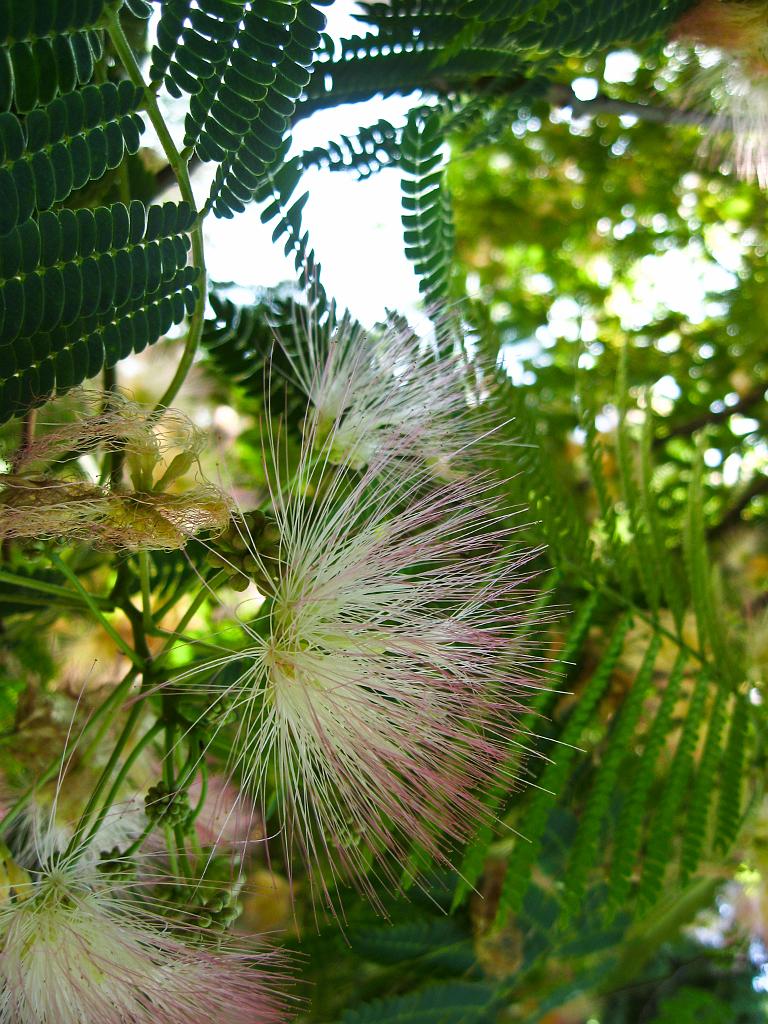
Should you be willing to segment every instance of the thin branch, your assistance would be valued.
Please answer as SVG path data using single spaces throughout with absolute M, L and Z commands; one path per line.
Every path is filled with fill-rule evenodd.
M 18 465 L 33 442 L 36 428 L 37 412 L 37 408 L 32 408 L 27 410 L 22 420 L 21 427 L 21 434 L 19 446 L 12 460 L 12 471 L 16 471 Z
M 492 89 L 493 95 L 512 94 L 528 81 L 522 76 L 475 78 L 467 77 L 461 80 L 454 76 L 445 74 L 445 68 L 437 68 L 433 77 L 410 81 L 396 86 L 387 82 L 375 81 L 332 89 L 318 95 L 312 95 L 297 105 L 292 120 L 294 124 L 317 111 L 341 104 L 358 102 L 369 99 L 378 94 L 389 95 L 395 94 L 402 95 L 418 90 L 440 96 L 453 96 L 463 93 L 481 94 Z M 653 123 L 685 125 L 727 131 L 730 126 L 730 121 L 722 116 L 662 105 L 614 99 L 601 94 L 589 100 L 579 100 L 569 84 L 551 83 L 546 97 L 553 106 L 570 109 L 575 117 L 605 114 L 616 116 L 630 116 Z M 321 64 L 314 72 L 319 75 L 328 73 L 329 67 Z
M 159 198 L 166 192 L 176 187 L 178 183 L 175 170 L 172 164 L 168 163 L 155 174 L 155 197 Z M 201 166 L 203 162 L 199 156 L 193 155 L 189 161 L 187 167 L 190 179 Z
M 654 437 L 654 447 L 659 447 L 671 438 L 689 436 L 699 429 L 725 421 L 732 415 L 742 413 L 764 400 L 766 391 L 766 382 L 761 382 L 749 390 L 734 404 L 715 411 L 708 410 L 693 418 L 670 428 L 662 435 Z
M 741 495 L 738 501 L 728 509 L 720 521 L 706 531 L 708 539 L 718 538 L 730 528 L 739 524 L 741 520 L 742 513 L 756 497 L 768 494 L 768 475 L 761 475 L 756 477 Z
M 656 123 L 689 125 L 701 127 L 711 127 L 716 125 L 721 131 L 727 129 L 727 123 L 722 117 L 715 117 L 693 110 L 684 110 L 672 107 L 613 99 L 601 94 L 589 100 L 582 100 L 577 97 L 570 86 L 563 84 L 551 84 L 547 96 L 554 106 L 569 108 L 575 117 L 605 114 L 620 116 L 631 116 L 643 120 Z

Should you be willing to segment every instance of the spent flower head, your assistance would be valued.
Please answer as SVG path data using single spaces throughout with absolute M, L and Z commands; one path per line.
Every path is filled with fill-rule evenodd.
M 193 485 L 177 483 L 195 469 L 199 470 L 198 458 L 203 445 L 203 436 L 186 416 L 174 410 L 165 410 L 162 416 L 111 393 L 105 407 L 72 423 L 56 427 L 22 449 L 14 458 L 12 472 L 0 477 L 0 540 L 33 539 L 86 540 L 97 546 L 116 549 L 174 549 L 182 547 L 190 537 L 203 530 L 221 530 L 228 524 L 231 502 L 219 488 L 199 476 Z M 72 452 L 87 458 L 94 451 L 119 453 L 124 458 L 133 490 L 104 482 L 84 468 L 82 459 L 72 460 Z M 94 398 L 86 393 L 80 397 L 87 407 L 94 405 Z M 69 454 L 63 466 L 56 464 Z

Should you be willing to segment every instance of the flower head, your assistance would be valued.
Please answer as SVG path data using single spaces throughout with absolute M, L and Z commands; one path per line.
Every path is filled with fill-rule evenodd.
M 719 152 L 718 140 L 724 132 L 732 135 L 731 156 L 736 173 L 744 180 L 755 180 L 763 188 L 768 187 L 768 22 L 764 0 L 700 0 L 679 19 L 674 29 L 674 38 L 682 42 L 698 44 L 720 52 L 722 59 L 702 73 L 698 90 L 708 99 L 714 96 L 718 109 L 711 130 L 702 148 L 705 154 Z
M 269 1024 L 283 1019 L 281 1000 L 263 969 L 273 955 L 218 949 L 185 941 L 183 929 L 176 933 L 131 894 L 110 884 L 94 867 L 72 859 L 19 876 L 0 905 L 0 1023 L 5 1024 L 125 1024 Z
M 286 352 L 311 405 L 305 429 L 316 445 L 326 446 L 330 461 L 362 470 L 386 445 L 397 451 L 400 463 L 410 472 L 414 465 L 429 465 L 440 475 L 461 463 L 460 455 L 484 432 L 470 408 L 478 405 L 482 391 L 475 367 L 470 368 L 463 351 L 438 359 L 435 349 L 421 340 L 403 319 L 391 315 L 379 332 L 368 332 L 347 316 L 329 328 L 322 328 L 310 320 L 297 328 L 303 342 L 296 353 Z
M 301 465 L 289 484 L 274 480 L 272 499 L 280 539 L 276 561 L 263 569 L 271 579 L 267 615 L 251 630 L 252 644 L 243 657 L 246 671 L 227 686 L 225 697 L 238 722 L 233 764 L 248 794 L 264 800 L 269 778 L 278 786 L 287 859 L 295 849 L 304 856 L 314 885 L 317 862 L 326 862 L 370 888 L 364 878 L 371 859 L 405 861 L 414 843 L 446 864 L 448 849 L 468 838 L 485 814 L 481 791 L 497 778 L 515 740 L 515 721 L 530 683 L 521 635 L 528 595 L 520 589 L 529 553 L 517 550 L 509 520 L 482 474 L 437 482 L 427 468 L 403 481 L 398 443 L 390 438 L 361 474 L 327 462 L 311 439 L 305 437 Z M 211 669 L 232 660 L 228 656 L 206 666 Z

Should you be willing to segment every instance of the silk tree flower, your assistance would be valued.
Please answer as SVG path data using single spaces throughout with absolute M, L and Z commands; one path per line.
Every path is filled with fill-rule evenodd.
M 686 11 L 674 27 L 673 38 L 682 42 L 702 45 L 721 55 L 721 59 L 702 72 L 694 97 L 699 93 L 708 100 L 714 96 L 718 109 L 709 136 L 702 147 L 705 153 L 718 154 L 717 140 L 724 133 L 732 134 L 731 157 L 736 172 L 743 180 L 756 180 L 762 188 L 768 188 L 768 22 L 764 0 L 702 0 Z
M 483 399 L 485 385 L 478 367 L 469 363 L 463 351 L 437 359 L 434 347 L 422 342 L 404 320 L 391 314 L 381 332 L 369 332 L 346 316 L 330 331 L 309 320 L 303 324 L 297 321 L 296 330 L 303 341 L 297 352 L 286 351 L 299 384 L 311 403 L 305 430 L 333 462 L 361 470 L 375 457 L 383 444 L 396 445 L 403 466 L 409 474 L 415 462 L 431 466 L 435 473 L 442 476 L 461 466 L 461 455 L 486 432 L 477 409 Z M 447 331 L 438 323 L 438 333 L 447 335 Z M 410 445 L 401 444 L 408 437 Z
M 414 843 L 446 865 L 452 848 L 467 839 L 485 815 L 482 790 L 497 780 L 512 746 L 519 744 L 514 725 L 532 683 L 525 653 L 526 611 L 531 597 L 522 587 L 530 554 L 517 549 L 511 522 L 482 475 L 435 482 L 427 468 L 405 484 L 398 466 L 400 453 L 390 442 L 363 473 L 350 473 L 348 466 L 317 465 L 312 438 L 305 438 L 300 468 L 288 485 L 272 480 L 272 500 L 280 539 L 277 560 L 264 565 L 264 576 L 273 580 L 267 595 L 268 630 L 253 626 L 249 650 L 214 660 L 178 679 L 180 685 L 197 685 L 202 693 L 218 669 L 237 659 L 246 669 L 225 691 L 210 689 L 233 712 L 237 723 L 231 767 L 247 794 L 263 803 L 272 780 L 276 783 L 287 864 L 295 851 L 304 858 L 315 896 L 330 897 L 320 864 L 351 878 L 372 895 L 367 873 L 372 858 L 391 881 L 394 862 L 406 863 Z
M 0 1023 L 5 1024 L 156 1024 L 271 1024 L 284 1019 L 284 1005 L 268 968 L 276 955 L 269 952 L 249 952 L 231 947 L 218 949 L 199 941 L 185 941 L 184 929 L 174 931 L 153 911 L 143 906 L 133 893 L 112 884 L 92 866 L 74 858 L 57 864 L 50 862 L 20 881 L 17 870 L 14 885 L 0 907 Z M 198 939 L 191 926 L 186 929 L 188 940 Z

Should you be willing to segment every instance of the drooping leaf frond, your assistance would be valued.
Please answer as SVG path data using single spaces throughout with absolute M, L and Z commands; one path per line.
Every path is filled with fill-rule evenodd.
M 439 109 L 422 110 L 416 109 L 409 116 L 401 142 L 400 166 L 404 174 L 401 181 L 405 251 L 407 257 L 413 264 L 419 280 L 419 287 L 428 305 L 434 305 L 446 297 L 452 258 L 453 234 L 449 199 L 443 166 L 441 116 Z
M 531 869 L 538 855 L 548 819 L 571 769 L 584 730 L 595 713 L 599 702 L 610 682 L 613 670 L 620 656 L 624 641 L 631 624 L 629 617 L 625 616 L 619 620 L 598 666 L 579 695 L 578 701 L 566 723 L 559 738 L 562 745 L 555 760 L 546 767 L 539 782 L 540 787 L 528 805 L 525 817 L 525 841 L 518 843 L 508 861 L 497 911 L 497 921 L 502 925 L 510 914 L 519 910 L 528 885 Z
M 4 420 L 49 397 L 55 388 L 59 394 L 155 341 L 174 323 L 179 323 L 194 304 L 197 269 L 187 266 L 188 234 L 196 213 L 185 203 L 151 206 L 147 211 L 140 201 L 94 209 L 46 211 L 36 220 L 27 220 L 0 238 L 0 343 L 6 356 L 3 364 L 0 415 Z
M 59 93 L 68 93 L 91 80 L 96 62 L 102 57 L 102 38 L 96 27 L 105 6 L 105 0 L 70 0 L 60 3 L 49 3 L 44 0 L 12 1 L 0 7 L 0 111 L 9 110 L 13 105 L 19 113 L 28 113 L 40 104 L 47 104 Z
M 88 85 L 81 90 L 68 93 L 34 109 L 23 119 L 11 112 L 0 114 L 0 237 L 32 216 L 35 210 L 44 211 L 67 199 L 72 192 L 120 165 L 125 155 L 137 153 L 144 125 L 136 111 L 141 97 L 140 91 L 126 80 L 117 84 Z
M 639 756 L 630 753 L 628 759 L 631 781 L 622 803 L 616 827 L 610 869 L 609 900 L 612 907 L 617 910 L 624 905 L 631 883 L 632 874 L 640 849 L 643 837 L 643 827 L 647 814 L 647 802 L 656 777 L 656 765 L 669 734 L 674 710 L 680 696 L 687 658 L 685 654 L 679 653 L 667 680 L 658 708 L 646 735 L 642 752 Z
M 648 842 L 644 853 L 642 872 L 637 892 L 638 901 L 642 905 L 651 905 L 657 900 L 661 892 L 665 875 L 670 863 L 670 851 L 676 824 L 676 817 L 685 797 L 689 780 L 693 771 L 696 747 L 707 711 L 707 699 L 711 684 L 707 676 L 700 673 L 691 696 L 673 760 L 668 772 L 663 791 L 653 817 L 653 827 L 649 832 Z
M 653 635 L 628 694 L 616 716 L 602 753 L 600 767 L 580 817 L 579 826 L 569 859 L 564 904 L 566 912 L 573 913 L 579 909 L 583 898 L 589 869 L 600 858 L 606 817 L 616 790 L 618 776 L 642 713 L 645 700 L 652 688 L 654 667 L 661 644 L 660 637 Z

